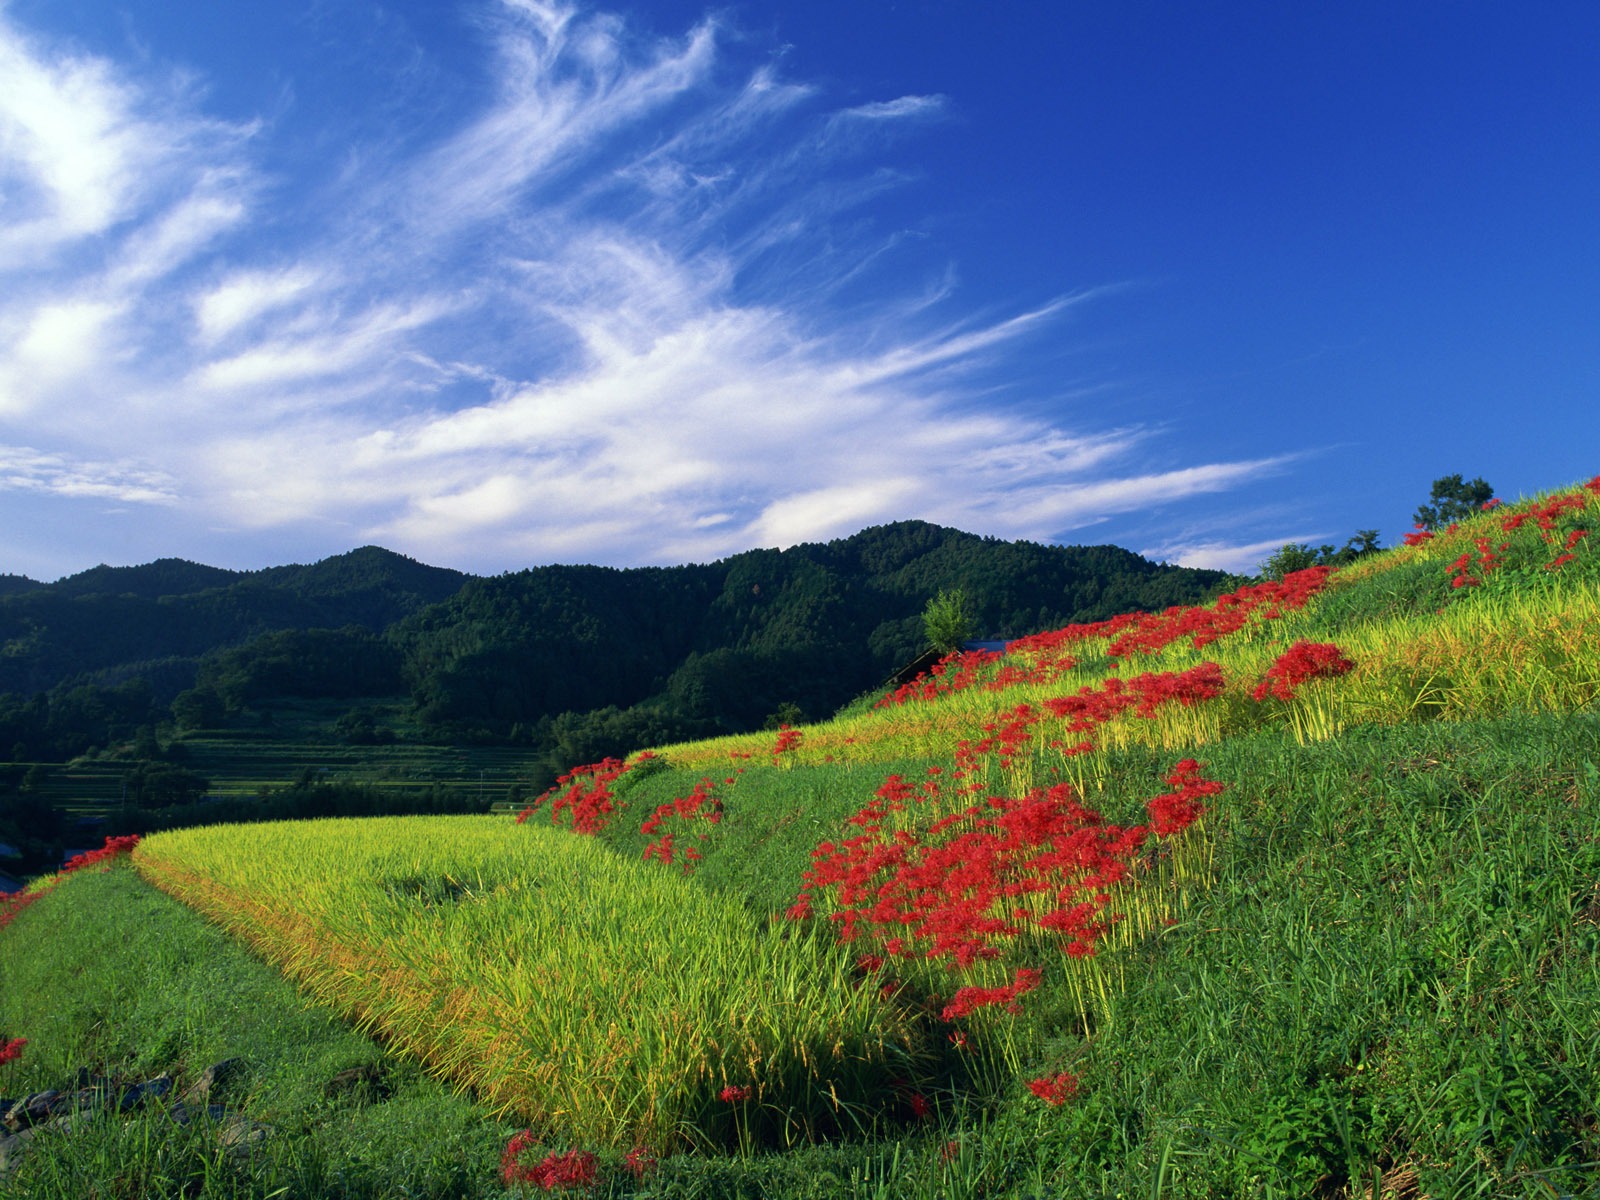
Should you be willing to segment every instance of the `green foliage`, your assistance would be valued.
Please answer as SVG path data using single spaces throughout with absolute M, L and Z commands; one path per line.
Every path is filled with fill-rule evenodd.
M 922 613 L 923 626 L 927 647 L 948 654 L 960 649 L 962 643 L 973 637 L 975 630 L 974 618 L 971 605 L 964 591 L 958 588 L 951 590 L 942 590 L 928 602 Z
M 1436 531 L 1478 512 L 1494 495 L 1492 486 L 1479 476 L 1467 483 L 1459 473 L 1435 479 L 1430 490 L 1430 503 L 1420 506 L 1414 516 L 1415 523 L 1421 529 Z
M 194 772 L 169 763 L 154 761 L 141 762 L 124 776 L 124 791 L 127 804 L 144 808 L 166 808 L 196 804 L 210 787 L 208 780 Z

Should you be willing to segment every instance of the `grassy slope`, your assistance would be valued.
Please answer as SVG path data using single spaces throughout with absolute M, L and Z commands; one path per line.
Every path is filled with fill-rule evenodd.
M 826 1147 L 772 1159 L 673 1159 L 637 1195 L 1242 1196 L 1392 1194 L 1516 1196 L 1583 1195 L 1600 1186 L 1600 757 L 1594 661 L 1581 632 L 1597 601 L 1595 551 L 1559 575 L 1539 572 L 1537 545 L 1481 588 L 1451 592 L 1445 570 L 1475 532 L 1493 533 L 1486 517 L 1453 540 L 1384 554 L 1266 636 L 1221 643 L 1202 656 L 1173 650 L 1139 668 L 1222 661 L 1231 686 L 1214 719 L 1166 722 L 1152 748 L 1135 720 L 1095 761 L 1093 802 L 1113 820 L 1133 820 L 1175 758 L 1193 750 L 1228 787 L 1204 825 L 1212 878 L 1171 903 L 1179 923 L 1092 966 L 1109 989 L 1085 1039 L 1066 963 L 1054 964 L 1017 1021 L 1017 1070 L 986 1095 L 942 1096 L 940 1120 L 891 1147 Z M 640 854 L 639 820 L 707 775 L 724 779 L 725 820 L 705 831 L 695 883 L 742 897 L 754 920 L 770 919 L 793 900 L 812 845 L 831 837 L 891 770 L 917 779 L 929 762 L 949 761 L 949 734 L 1019 697 L 972 692 L 934 703 L 948 718 L 918 735 L 873 736 L 874 715 L 857 712 L 808 731 L 802 752 L 768 766 L 771 736 L 667 750 L 677 768 L 623 779 L 624 814 L 604 840 L 629 857 Z M 1314 687 L 1303 707 L 1342 735 L 1299 745 L 1289 706 L 1250 706 L 1239 694 L 1293 635 L 1340 641 L 1360 663 L 1354 674 Z M 10 965 L 17 950 L 40 958 L 48 906 L 82 886 L 76 879 L 9 930 L 0 996 L 0 1033 L 31 1035 Z M 1081 1094 L 1058 1109 L 1040 1103 L 1022 1082 L 1061 1069 L 1078 1075 Z M 1103 661 L 1034 695 L 1061 695 L 1104 675 Z M 1055 763 L 1042 747 L 1027 769 L 1041 783 Z M 604 1190 L 628 1195 L 632 1181 L 608 1168 Z M 738 776 L 729 752 L 755 752 Z M 66 986 L 53 966 L 40 987 Z

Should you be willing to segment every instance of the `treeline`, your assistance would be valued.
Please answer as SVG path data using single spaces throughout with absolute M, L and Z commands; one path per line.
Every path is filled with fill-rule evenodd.
M 490 801 L 438 784 L 427 790 L 386 788 L 360 783 L 318 779 L 310 769 L 286 786 L 264 788 L 251 798 L 206 798 L 208 781 L 183 767 L 156 761 L 134 763 L 125 777 L 124 801 L 88 823 L 76 820 L 63 810 L 39 799 L 48 774 L 43 767 L 0 763 L 0 842 L 15 852 L 4 857 L 7 868 L 26 874 L 55 868 L 68 848 L 92 848 L 105 838 L 210 824 L 355 816 L 480 813 L 489 810 Z
M 170 559 L 138 568 L 102 568 L 53 584 L 0 594 L 0 705 L 0 753 L 15 761 L 60 760 L 134 739 L 219 727 L 287 700 L 328 702 L 327 737 L 360 744 L 411 736 L 434 742 L 510 744 L 543 752 L 551 771 L 642 745 L 824 716 L 876 685 L 923 649 L 922 608 L 942 588 L 965 592 L 980 636 L 1013 637 L 1064 624 L 1194 602 L 1228 584 L 1225 574 L 1156 564 L 1114 546 L 1066 547 L 984 538 L 916 521 L 880 526 L 828 543 L 747 552 L 715 563 L 636 569 L 552 565 L 491 578 L 462 577 L 371 547 L 314 565 L 240 574 Z M 384 718 L 404 705 L 403 731 Z

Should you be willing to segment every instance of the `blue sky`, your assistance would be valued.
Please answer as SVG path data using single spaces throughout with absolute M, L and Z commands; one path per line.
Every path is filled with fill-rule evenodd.
M 1341 542 L 1364 527 L 1396 543 L 1436 476 L 1483 475 L 1508 499 L 1600 472 L 1600 103 L 1600 7 L 1591 3 L 1154 4 L 943 0 L 749 0 L 713 8 L 676 0 L 595 6 L 524 0 L 286 0 L 272 4 L 0 0 L 0 569 L 49 580 L 93 565 L 179 556 L 237 569 L 316 559 L 368 543 L 483 574 L 548 562 L 675 563 L 846 535 L 870 524 L 917 517 L 1001 538 L 1123 545 L 1161 560 L 1248 570 L 1284 541 Z

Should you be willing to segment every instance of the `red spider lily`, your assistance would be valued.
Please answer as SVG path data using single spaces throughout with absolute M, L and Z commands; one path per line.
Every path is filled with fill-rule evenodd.
M 60 874 L 65 875 L 92 865 L 107 862 L 119 854 L 130 853 L 140 840 L 136 834 L 115 838 L 108 838 L 100 849 L 77 855 L 70 859 L 62 866 Z
M 932 1105 L 924 1095 L 918 1092 L 910 1092 L 907 1097 L 907 1102 L 915 1118 L 919 1120 L 925 1120 L 933 1113 Z
M 1104 638 L 1111 640 L 1106 653 L 1114 659 L 1136 652 L 1152 654 L 1187 636 L 1198 649 L 1253 623 L 1277 618 L 1284 611 L 1299 608 L 1325 587 L 1333 569 L 1317 566 L 1288 574 L 1283 580 L 1250 585 L 1221 596 L 1209 606 L 1172 607 L 1160 613 L 1125 613 L 1101 622 L 1069 626 L 1062 629 L 1015 640 L 1006 647 L 1011 654 L 1049 655 L 1060 652 L 1063 647 L 1079 642 Z
M 722 818 L 723 805 L 714 793 L 715 786 L 710 778 L 702 778 L 686 797 L 680 797 L 662 804 L 641 824 L 640 832 L 647 836 L 654 836 L 655 840 L 646 845 L 642 855 L 645 861 L 656 860 L 671 866 L 677 857 L 675 846 L 676 835 L 672 832 L 662 832 L 662 822 L 671 816 L 686 821 L 701 819 L 710 824 L 719 824 Z M 684 850 L 682 855 L 684 874 L 690 873 L 694 862 L 701 858 L 699 851 L 691 847 Z
M 1413 531 L 1403 535 L 1402 541 L 1404 546 L 1416 546 L 1421 545 L 1434 538 L 1434 532 L 1425 529 L 1418 525 Z
M 547 1191 L 570 1187 L 584 1187 L 594 1182 L 597 1172 L 597 1158 L 591 1153 L 575 1149 L 560 1153 L 552 1152 L 536 1165 L 526 1166 L 520 1162 L 520 1156 L 535 1140 L 530 1130 L 515 1135 L 508 1144 L 502 1156 L 501 1173 L 506 1184 L 511 1187 L 521 1183 L 533 1183 Z
M 905 781 L 892 778 L 876 799 L 852 819 L 864 831 L 838 843 L 824 842 L 815 849 L 790 916 L 799 919 L 813 915 L 813 896 L 826 892 L 840 943 L 866 936 L 882 956 L 942 960 L 960 969 L 1001 956 L 1001 946 L 1031 928 L 1054 936 L 1068 956 L 1087 957 L 1118 918 L 1107 911 L 1111 888 L 1127 879 L 1135 855 L 1151 835 L 1172 836 L 1194 821 L 1204 809 L 1203 799 L 1221 792 L 1223 784 L 1203 779 L 1194 760 L 1183 760 L 1167 778 L 1174 791 L 1150 802 L 1151 824 L 1126 828 L 1107 824 L 1098 813 L 1083 806 L 1067 783 L 1036 789 L 1019 798 L 993 796 L 934 821 L 923 831 L 899 830 L 886 837 L 881 826 L 885 795 L 899 796 Z M 1011 986 L 960 991 L 952 1004 L 956 1015 L 989 1004 L 1011 1004 L 1032 985 L 1022 973 Z M 1019 906 L 1022 896 L 1042 896 L 1048 902 L 1037 911 Z
M 1058 1107 L 1078 1094 L 1080 1087 L 1079 1081 L 1076 1076 L 1069 1072 L 1060 1072 L 1053 1076 L 1042 1077 L 1029 1081 L 1028 1086 L 1034 1095 L 1053 1107 Z
M 1191 825 L 1206 809 L 1200 798 L 1219 794 L 1224 788 L 1223 783 L 1203 779 L 1200 774 L 1200 766 L 1193 758 L 1180 761 L 1165 781 L 1174 788 L 1173 792 L 1154 798 L 1147 802 L 1147 810 L 1151 817 L 1151 828 L 1158 837 L 1170 837 Z
M 43 892 L 19 892 L 0 896 L 0 931 L 8 926 L 28 907 L 42 897 Z
M 803 739 L 803 731 L 792 728 L 786 724 L 780 724 L 779 729 L 779 734 L 772 751 L 772 757 L 775 763 L 782 754 L 793 752 L 799 747 Z
M 991 988 L 969 986 L 958 989 L 951 1002 L 943 1007 L 941 1015 L 944 1020 L 951 1021 L 967 1016 L 980 1008 L 995 1005 L 1004 1005 L 1009 1012 L 1021 1012 L 1019 997 L 1038 987 L 1043 974 L 1036 969 L 1021 968 L 1016 971 L 1012 984 Z
M 1252 693 L 1254 699 L 1261 702 L 1270 694 L 1281 700 L 1293 700 L 1300 686 L 1314 679 L 1338 677 L 1349 672 L 1356 664 L 1334 643 L 1314 643 L 1303 639 L 1296 642 L 1274 662 Z
M 658 1161 L 648 1148 L 641 1146 L 631 1150 L 625 1158 L 625 1167 L 637 1178 L 643 1179 L 644 1175 L 658 1166 Z
M 971 687 L 976 683 L 982 670 L 1000 659 L 1001 655 L 993 651 L 976 650 L 949 654 L 941 659 L 928 670 L 879 699 L 876 708 L 899 706 L 918 700 L 929 700 Z
M 27 1044 L 27 1039 L 19 1038 L 4 1042 L 0 1042 L 0 1066 L 19 1058 L 24 1048 Z
M 753 1089 L 749 1086 L 727 1085 L 719 1093 L 719 1100 L 731 1104 L 747 1101 L 753 1096 Z
M 579 766 L 560 776 L 554 785 L 519 813 L 516 819 L 518 824 L 525 823 L 547 798 L 555 797 L 551 809 L 552 825 L 561 825 L 563 813 L 570 813 L 573 832 L 596 836 L 607 826 L 616 808 L 616 799 L 608 786 L 630 769 L 630 764 L 609 756 L 597 763 Z

